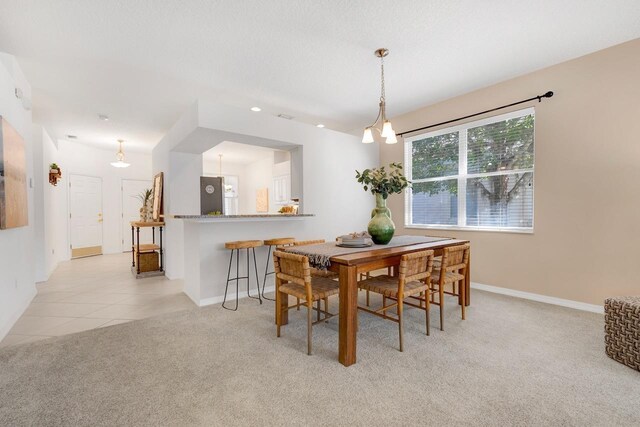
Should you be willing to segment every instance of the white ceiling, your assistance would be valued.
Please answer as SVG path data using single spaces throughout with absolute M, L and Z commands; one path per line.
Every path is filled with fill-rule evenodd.
M 501 1 L 447 0 L 277 0 L 261 1 L 167 0 L 163 1 L 99 0 L 68 1 L 4 0 L 0 1 L 0 50 L 16 55 L 34 89 L 33 102 L 34 119 L 45 126 L 56 139 L 75 133 L 80 141 L 115 148 L 117 137 L 127 140 L 126 149 L 150 150 L 190 104 L 199 98 L 248 108 L 257 104 L 264 109 L 260 114 L 290 114 L 297 120 L 346 131 L 362 127 L 375 119 L 379 94 L 379 64 L 372 51 L 382 46 L 391 49 L 386 66 L 388 113 L 393 116 L 509 78 L 640 37 L 640 0 L 505 0 Z M 534 95 L 548 87 L 537 87 L 522 96 Z M 107 123 L 98 120 L 98 112 L 111 116 Z
M 255 145 L 242 144 L 228 141 L 224 141 L 213 148 L 203 153 L 204 160 L 219 162 L 219 155 L 222 154 L 223 170 L 225 163 L 232 163 L 242 165 L 249 164 L 264 159 L 266 153 L 272 153 L 276 150 Z

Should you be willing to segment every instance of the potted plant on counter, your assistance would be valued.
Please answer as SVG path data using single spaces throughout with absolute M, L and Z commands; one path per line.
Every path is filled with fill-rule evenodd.
M 395 232 L 395 225 L 391 218 L 391 213 L 386 204 L 386 200 L 390 194 L 400 194 L 411 184 L 404 175 L 402 171 L 402 163 L 392 163 L 388 165 L 388 170 L 383 166 L 379 168 L 369 169 L 365 169 L 362 173 L 356 170 L 356 175 L 357 181 L 363 185 L 365 191 L 369 191 L 376 196 L 376 207 L 372 212 L 372 218 L 368 225 L 368 231 L 371 236 L 375 244 L 388 244 Z

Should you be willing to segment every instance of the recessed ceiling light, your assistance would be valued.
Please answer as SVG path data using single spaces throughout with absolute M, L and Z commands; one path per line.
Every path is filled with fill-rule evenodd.
M 67 135 L 67 138 L 70 139 L 77 139 L 77 136 L 75 135 L 69 135 L 71 134 Z
M 324 128 L 325 126 L 326 125 L 319 123 L 321 124 L 317 124 L 316 127 L 320 128 Z
M 258 112 L 262 111 L 261 110 L 261 108 L 256 106 L 252 107 L 251 106 L 251 111 Z
M 109 117 L 106 115 L 102 114 L 98 114 L 98 118 L 102 121 L 109 121 Z

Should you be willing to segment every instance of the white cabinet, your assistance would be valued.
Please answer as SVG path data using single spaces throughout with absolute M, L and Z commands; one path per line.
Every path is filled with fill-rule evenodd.
M 239 178 L 238 176 L 232 175 L 224 175 L 225 192 L 224 207 L 225 208 L 224 213 L 227 215 L 237 215 L 238 213 Z
M 279 204 L 286 204 L 290 201 L 291 195 L 290 196 L 291 188 L 291 178 L 290 174 L 284 175 L 274 176 L 273 179 L 274 203 Z

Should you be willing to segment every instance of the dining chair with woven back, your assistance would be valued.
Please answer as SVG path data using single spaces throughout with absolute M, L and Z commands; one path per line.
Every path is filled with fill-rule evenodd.
M 466 244 L 444 248 L 440 262 L 434 270 L 431 279 L 432 298 L 438 292 L 438 302 L 432 299 L 432 303 L 439 306 L 440 316 L 440 330 L 443 330 L 444 308 L 444 294 L 456 296 L 463 301 L 465 301 L 466 277 L 466 270 L 469 264 L 470 249 L 470 245 Z M 465 320 L 465 304 L 461 303 L 461 314 L 462 320 Z M 447 285 L 451 285 L 451 292 L 445 289 Z
M 283 314 L 289 310 L 288 297 L 292 296 L 303 302 L 307 309 L 307 334 L 308 354 L 312 355 L 312 326 L 317 323 L 326 321 L 335 315 L 328 312 L 328 297 L 339 294 L 339 282 L 326 277 L 312 276 L 308 257 L 301 255 L 279 251 L 273 253 L 274 259 L 276 291 L 276 313 L 277 337 L 281 337 L 281 329 L 283 322 Z M 313 310 L 317 311 L 318 317 L 315 323 L 312 319 Z M 325 301 L 325 310 L 321 309 L 320 301 Z M 316 308 L 312 306 L 316 301 Z
M 337 278 L 338 274 L 334 272 L 326 270 L 321 270 L 311 267 L 311 274 L 314 276 L 319 276 L 333 278 Z M 293 246 L 305 246 L 309 245 L 322 244 L 327 242 L 323 239 L 314 239 L 316 240 L 311 240 L 297 241 L 293 243 Z
M 323 277 L 331 279 L 338 279 L 338 274 L 334 272 L 327 270 L 322 270 L 311 267 L 311 275 L 315 277 Z M 292 246 L 302 246 L 327 243 L 324 239 L 316 239 L 312 240 L 295 241 Z M 329 301 L 328 300 L 324 301 L 327 306 L 325 309 L 328 310 L 328 306 Z M 298 299 L 298 311 L 300 302 Z
M 297 241 L 293 242 L 293 246 L 300 246 L 309 245 L 326 243 L 326 240 L 322 239 L 313 239 L 309 240 L 305 240 Z
M 369 277 L 357 283 L 361 289 L 382 295 L 383 299 L 382 307 L 376 310 L 359 306 L 358 309 L 398 323 L 399 341 L 399 350 L 403 352 L 404 318 L 403 320 L 404 304 L 425 310 L 426 335 L 430 335 L 429 313 L 430 309 L 430 284 L 434 253 L 431 249 L 402 255 L 399 267 L 398 276 L 384 275 Z M 387 310 L 396 307 L 396 317 L 389 316 Z M 420 301 L 419 305 L 405 300 L 410 297 L 414 297 Z M 388 298 L 396 302 L 387 305 Z

